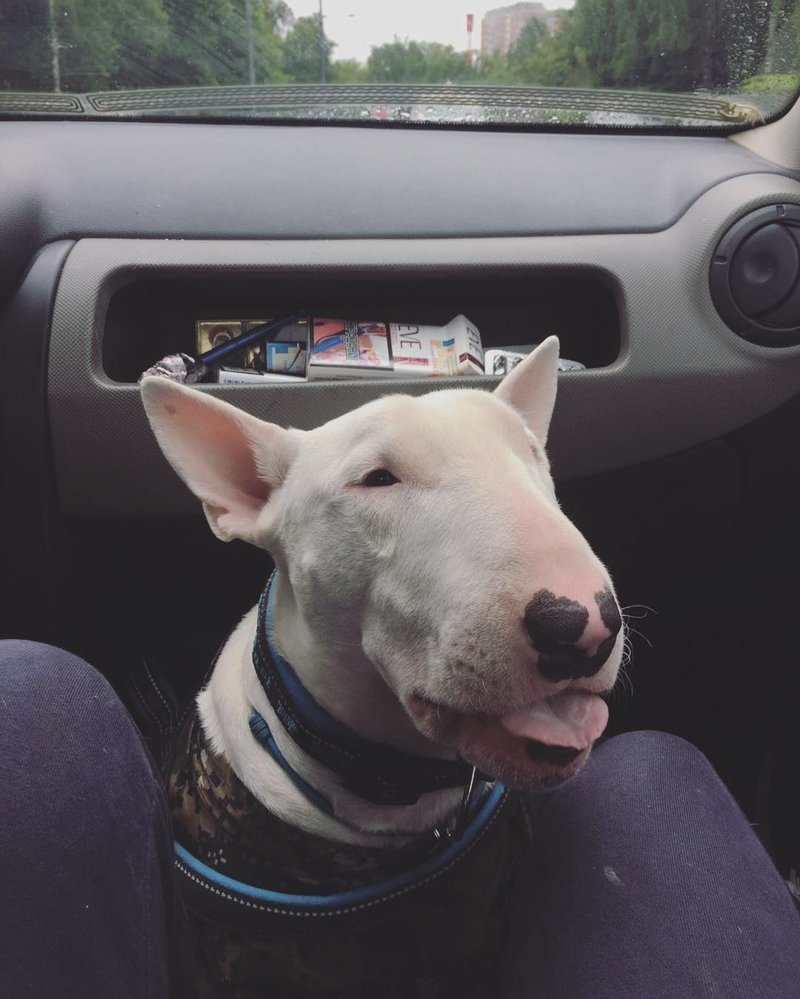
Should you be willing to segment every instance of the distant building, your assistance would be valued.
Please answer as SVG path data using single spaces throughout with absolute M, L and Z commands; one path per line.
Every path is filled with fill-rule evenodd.
M 537 18 L 552 32 L 556 28 L 561 10 L 547 10 L 541 2 L 519 2 L 510 6 L 490 10 L 482 19 L 481 32 L 481 53 L 483 57 L 498 54 L 505 56 L 515 43 L 525 27 L 533 18 Z

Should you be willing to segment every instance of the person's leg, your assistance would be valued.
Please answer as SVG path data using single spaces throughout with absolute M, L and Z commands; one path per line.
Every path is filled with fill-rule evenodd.
M 164 791 L 130 717 L 104 678 L 85 662 L 59 649 L 28 642 L 0 641 L 0 794 L 3 804 L 0 825 L 0 993 L 8 999 L 27 997 L 154 999 L 193 995 L 193 969 L 187 923 L 173 880 L 171 832 Z
M 661 733 L 639 732 L 617 737 L 598 747 L 583 773 L 534 803 L 534 849 L 518 882 L 507 963 L 505 995 L 520 999 L 645 999 L 692 999 L 702 997 L 729 999 L 798 999 L 800 995 L 800 918 L 789 892 L 741 811 L 702 754 L 682 739 Z

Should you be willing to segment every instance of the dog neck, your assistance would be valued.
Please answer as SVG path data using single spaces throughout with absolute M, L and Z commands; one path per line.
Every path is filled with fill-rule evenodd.
M 286 571 L 276 571 L 268 584 L 271 608 L 270 639 L 273 648 L 292 666 L 305 690 L 339 721 L 362 736 L 376 742 L 387 743 L 404 752 L 446 756 L 443 751 L 420 735 L 389 685 L 363 651 L 359 635 L 348 630 L 340 622 L 327 617 L 315 626 L 308 622 L 297 601 Z
M 459 761 L 444 760 L 407 753 L 384 743 L 367 739 L 334 717 L 318 703 L 303 685 L 294 669 L 275 647 L 274 622 L 276 577 L 272 578 L 259 603 L 256 633 L 253 650 L 253 664 L 261 685 L 284 729 L 304 752 L 336 774 L 345 788 L 369 802 L 379 805 L 414 805 L 424 793 L 462 786 L 470 779 L 471 768 Z M 310 790 L 308 784 L 289 767 L 279 750 L 267 724 L 255 708 L 250 720 L 251 730 L 303 792 Z M 319 806 L 321 798 L 314 792 L 310 800 Z
M 224 754 L 239 777 L 265 806 L 289 823 L 332 838 L 360 844 L 391 843 L 440 827 L 458 811 L 471 769 L 420 736 L 386 683 L 355 643 L 318 642 L 300 612 L 285 574 L 276 573 L 258 607 L 249 613 L 222 650 L 210 682 L 197 701 L 204 730 L 214 749 Z

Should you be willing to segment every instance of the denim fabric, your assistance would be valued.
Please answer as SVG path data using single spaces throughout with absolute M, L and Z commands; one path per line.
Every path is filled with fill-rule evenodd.
M 666 734 L 644 732 L 615 737 L 598 748 L 583 773 L 556 791 L 532 799 L 536 844 L 516 885 L 514 927 L 495 992 L 481 999 L 644 999 L 700 999 L 800 999 L 800 919 L 786 888 L 743 815 L 703 756 L 689 744 Z M 173 877 L 170 824 L 163 787 L 128 715 L 104 678 L 69 653 L 28 642 L 0 642 L 0 786 L 4 805 L 0 825 L 0 994 L 6 999 L 107 999 L 181 999 L 195 992 L 189 933 Z
M 165 794 L 132 721 L 106 680 L 93 668 L 66 652 L 29 642 L 0 641 L 0 782 L 3 804 L 0 826 L 0 994 L 7 999 L 161 999 L 193 995 L 193 973 L 185 915 L 174 884 L 170 825 Z
M 660 732 L 636 732 L 616 737 L 597 747 L 583 772 L 559 789 L 532 802 L 536 847 L 520 880 L 506 970 L 511 984 L 505 991 L 515 999 L 562 996 L 577 999 L 711 999 L 798 999 L 800 995 L 800 916 L 786 886 L 741 811 L 704 756 L 685 740 Z

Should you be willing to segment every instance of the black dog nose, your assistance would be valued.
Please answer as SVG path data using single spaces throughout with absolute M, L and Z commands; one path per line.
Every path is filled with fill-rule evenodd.
M 525 626 L 534 647 L 540 654 L 538 668 L 545 678 L 552 681 L 593 676 L 600 670 L 611 654 L 622 623 L 616 600 L 610 590 L 606 589 L 594 595 L 603 627 L 589 627 L 590 613 L 584 605 L 565 597 L 559 597 L 547 589 L 538 591 L 526 607 L 524 617 Z M 588 649 L 594 649 L 593 655 L 588 654 Z

